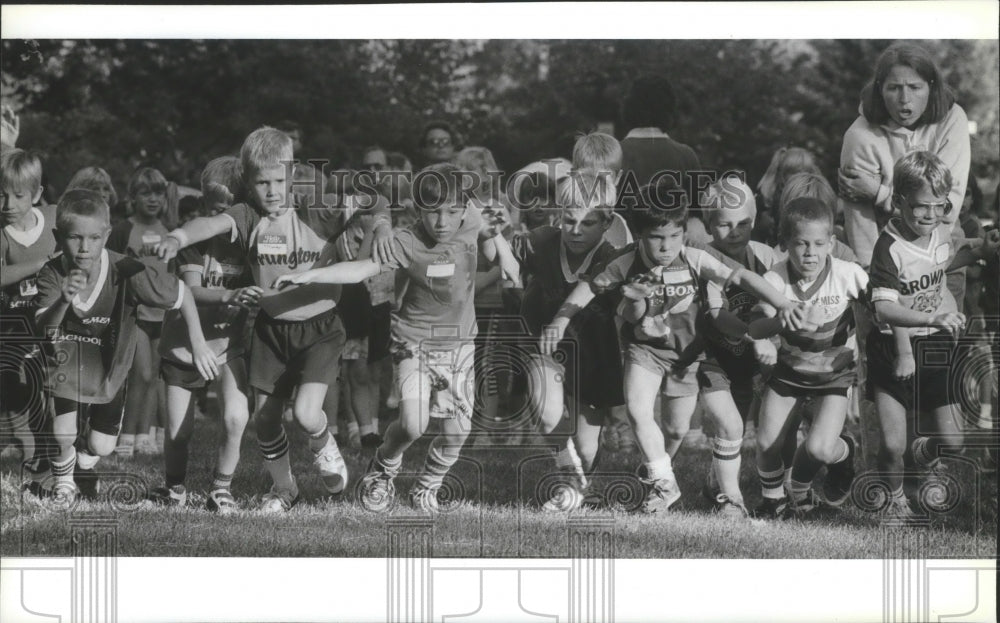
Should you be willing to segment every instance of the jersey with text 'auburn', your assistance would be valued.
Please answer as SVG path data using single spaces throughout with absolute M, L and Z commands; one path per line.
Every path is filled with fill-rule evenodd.
M 622 328 L 622 337 L 628 343 L 647 345 L 657 349 L 673 351 L 683 359 L 688 355 L 693 357 L 702 350 L 701 343 L 696 341 L 696 324 L 699 313 L 706 307 L 713 308 L 721 306 L 721 299 L 707 299 L 703 284 L 710 280 L 724 285 L 731 277 L 734 271 L 716 257 L 712 251 L 685 246 L 669 266 L 660 266 L 647 257 L 641 242 L 623 248 L 618 256 L 608 262 L 604 270 L 590 281 L 592 290 L 599 295 L 624 284 L 641 280 L 655 285 L 646 300 L 646 310 L 643 319 L 659 317 L 670 330 L 665 337 L 645 337 L 638 333 L 642 320 L 636 324 L 625 322 Z
M 887 301 L 896 302 L 906 308 L 929 314 L 935 314 L 958 311 L 956 303 L 946 284 L 946 271 L 958 250 L 970 243 L 959 232 L 953 236 L 950 224 L 941 224 L 935 229 L 924 244 L 914 241 L 908 241 L 900 229 L 902 225 L 898 219 L 892 219 L 879 236 L 874 247 L 870 270 L 871 276 L 872 302 Z M 937 327 L 912 327 L 906 329 L 911 336 L 931 334 L 941 330 Z M 892 332 L 888 324 L 880 322 L 880 331 L 887 334 Z
M 825 267 L 814 281 L 808 282 L 798 275 L 788 260 L 778 262 L 763 277 L 769 284 L 793 303 L 805 303 L 808 328 L 800 331 L 781 330 L 778 360 L 773 372 L 775 377 L 790 385 L 807 388 L 837 384 L 850 385 L 854 376 L 856 339 L 855 334 L 855 320 L 852 302 L 863 299 L 868 286 L 868 276 L 859 265 L 829 256 Z M 775 308 L 762 300 L 757 307 L 771 318 L 777 314 Z

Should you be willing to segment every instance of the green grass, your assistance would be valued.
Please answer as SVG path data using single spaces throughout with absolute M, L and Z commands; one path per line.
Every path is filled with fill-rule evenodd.
M 116 517 L 118 556 L 179 556 L 386 557 L 387 522 L 390 518 L 422 517 L 403 503 L 413 477 L 402 475 L 396 483 L 400 504 L 386 515 L 372 514 L 354 501 L 353 490 L 370 457 L 370 453 L 345 448 L 344 452 L 352 477 L 346 493 L 333 500 L 324 495 L 318 477 L 312 471 L 303 433 L 291 430 L 293 470 L 297 475 L 304 501 L 285 516 L 264 516 L 252 510 L 269 483 L 251 429 L 244 439 L 242 460 L 232 489 L 245 511 L 224 518 L 202 509 L 213 465 L 218 424 L 211 420 L 197 420 L 188 475 L 189 507 L 184 509 L 149 508 L 134 501 L 143 488 L 162 485 L 162 457 L 107 458 L 98 467 L 105 473 L 104 490 L 117 501 L 79 502 L 71 513 L 51 509 L 45 503 L 18 491 L 14 459 L 0 460 L 0 555 L 59 556 L 72 554 L 71 533 L 74 522 L 99 515 Z M 841 510 L 827 509 L 807 521 L 764 522 L 730 520 L 711 514 L 711 504 L 698 493 L 712 454 L 706 448 L 684 447 L 674 464 L 684 495 L 668 515 L 650 516 L 608 511 L 575 512 L 572 517 L 613 519 L 616 558 L 880 558 L 884 556 L 885 530 L 869 513 L 850 507 Z M 467 448 L 446 482 L 462 501 L 433 521 L 433 556 L 446 557 L 566 557 L 568 553 L 567 517 L 541 513 L 536 489 L 544 487 L 553 464 L 541 446 L 530 447 Z M 963 500 L 946 514 L 932 515 L 930 526 L 910 530 L 927 530 L 926 550 L 912 553 L 929 558 L 991 558 L 996 556 L 996 503 L 976 506 L 971 498 L 972 468 L 961 466 L 953 473 L 963 485 Z M 741 482 L 750 507 L 760 501 L 751 445 L 745 444 Z M 637 455 L 607 454 L 602 460 L 602 471 L 625 474 L 635 469 Z M 428 443 L 427 436 L 407 452 L 404 471 L 418 471 Z M 996 481 L 981 483 L 981 491 L 995 490 Z

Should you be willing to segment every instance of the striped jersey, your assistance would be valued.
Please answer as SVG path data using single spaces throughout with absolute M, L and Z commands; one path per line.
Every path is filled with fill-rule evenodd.
M 883 301 L 897 302 L 904 307 L 929 314 L 934 314 L 958 311 L 956 303 L 946 284 L 946 269 L 960 249 L 970 244 L 969 240 L 962 237 L 961 230 L 956 227 L 954 235 L 949 224 L 941 224 L 934 230 L 926 241 L 908 241 L 900 229 L 901 224 L 898 219 L 892 219 L 879 236 L 874 247 L 870 269 L 872 302 Z M 906 329 L 911 336 L 928 335 L 939 331 L 939 327 L 912 327 Z M 880 332 L 891 333 L 891 329 L 887 323 L 880 323 Z
M 684 247 L 669 266 L 660 266 L 647 256 L 641 242 L 624 247 L 605 267 L 598 275 L 589 280 L 592 291 L 599 295 L 628 283 L 639 281 L 654 284 L 653 290 L 646 300 L 646 311 L 639 323 L 623 322 L 622 337 L 626 343 L 647 345 L 657 349 L 676 352 L 682 360 L 689 356 L 694 360 L 703 349 L 696 337 L 695 325 L 699 314 L 703 309 L 721 307 L 723 301 L 718 297 L 708 298 L 703 286 L 708 280 L 725 285 L 735 271 L 720 260 L 716 250 Z M 651 321 L 670 329 L 663 337 L 652 337 L 648 328 Z
M 805 282 L 787 260 L 776 263 L 763 278 L 792 303 L 806 303 L 809 328 L 800 331 L 782 330 L 779 334 L 778 360 L 773 372 L 774 376 L 789 385 L 806 388 L 849 385 L 853 382 L 855 362 L 855 320 L 852 303 L 863 299 L 869 283 L 868 274 L 857 264 L 830 257 L 818 277 L 812 282 Z M 771 318 L 777 314 L 776 309 L 762 300 L 756 307 Z

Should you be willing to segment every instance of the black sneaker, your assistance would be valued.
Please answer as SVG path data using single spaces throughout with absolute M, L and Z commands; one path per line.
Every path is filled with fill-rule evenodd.
M 383 442 L 382 436 L 377 433 L 373 432 L 365 434 L 361 438 L 361 448 L 368 450 L 373 450 L 379 447 Z
M 855 476 L 854 462 L 856 451 L 856 445 L 853 439 L 847 435 L 840 435 L 848 446 L 849 454 L 845 460 L 828 466 L 827 473 L 823 487 L 823 494 L 827 504 L 834 507 L 840 507 L 850 496 L 851 489 Z
M 760 519 L 777 519 L 781 517 L 789 503 L 788 497 L 776 498 L 763 498 L 762 502 L 752 511 L 752 517 Z
M 789 497 L 788 502 L 781 511 L 780 518 L 784 520 L 796 519 L 803 520 L 809 518 L 822 504 L 811 488 L 804 498 L 799 500 Z
M 74 472 L 74 480 L 78 488 L 80 497 L 91 500 L 97 499 L 100 493 L 100 484 L 99 475 L 97 471 L 93 469 L 84 469 L 77 467 Z

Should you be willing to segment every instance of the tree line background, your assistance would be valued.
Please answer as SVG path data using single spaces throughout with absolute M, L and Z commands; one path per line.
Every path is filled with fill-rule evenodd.
M 154 165 L 177 183 L 196 186 L 201 167 L 211 158 L 237 151 L 244 136 L 259 125 L 291 120 L 302 127 L 302 159 L 324 158 L 335 168 L 357 166 L 363 147 L 375 144 L 416 157 L 420 130 L 427 119 L 440 118 L 453 122 L 468 144 L 490 147 L 501 169 L 509 172 L 542 157 L 568 156 L 576 134 L 611 122 L 618 139 L 628 130 L 621 122 L 621 102 L 633 77 L 649 72 L 667 75 L 676 89 L 677 116 L 669 135 L 694 147 L 706 169 L 742 169 L 754 185 L 778 147 L 795 145 L 814 151 L 829 179 L 834 182 L 843 134 L 857 116 L 860 90 L 870 78 L 877 56 L 892 40 L 763 41 L 759 40 L 612 41 L 418 40 L 249 41 L 245 40 L 3 40 L 1 97 L 21 115 L 20 145 L 43 152 L 49 186 L 60 190 L 77 168 L 93 164 L 107 169 L 121 192 L 129 175 L 138 165 Z M 998 41 L 920 41 L 932 52 L 976 128 L 972 138 L 973 170 L 990 198 L 1000 176 L 1000 93 Z

